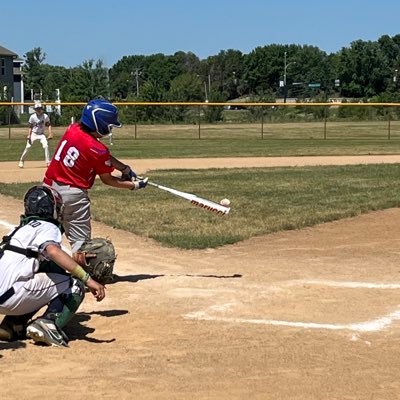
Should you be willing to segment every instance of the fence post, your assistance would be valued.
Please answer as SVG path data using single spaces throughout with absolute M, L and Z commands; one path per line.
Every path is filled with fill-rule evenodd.
M 261 138 L 263 141 L 264 137 L 264 109 L 262 105 L 261 107 Z
M 137 107 L 138 106 L 134 105 L 134 127 L 135 125 L 134 132 L 134 138 L 136 141 L 137 137 Z
M 327 136 L 327 106 L 325 106 L 324 109 L 324 140 L 326 140 Z
M 199 104 L 198 109 L 198 139 L 201 139 L 201 107 Z
M 389 108 L 388 117 L 388 140 L 392 139 L 391 138 L 391 117 L 390 110 Z
M 12 106 L 10 106 L 8 110 L 9 110 L 8 113 L 8 121 L 9 133 L 8 137 L 9 135 L 9 139 L 11 139 L 11 114 Z

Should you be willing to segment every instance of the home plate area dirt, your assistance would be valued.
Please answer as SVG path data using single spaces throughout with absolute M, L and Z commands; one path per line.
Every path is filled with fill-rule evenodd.
M 0 342 L 1 373 L 0 382 L 2 399 L 269 399 L 375 399 L 400 399 L 400 209 L 389 209 L 296 231 L 282 232 L 215 249 L 187 251 L 162 247 L 153 241 L 94 222 L 94 236 L 110 236 L 117 250 L 116 282 L 107 286 L 107 298 L 98 304 L 89 294 L 66 331 L 71 339 L 69 349 L 48 348 L 35 345 L 29 340 L 10 343 Z M 336 158 L 324 157 L 237 159 L 211 159 L 207 167 L 248 167 L 286 165 L 318 165 L 400 161 L 399 156 L 377 157 Z M 14 163 L 2 163 L 0 182 L 23 181 L 40 181 L 45 168 L 38 162 L 28 162 L 22 171 Z M 4 235 L 19 220 L 22 204 L 14 199 L 0 195 L 0 234 Z M 140 173 L 159 168 L 204 168 L 204 160 L 136 160 L 135 166 Z

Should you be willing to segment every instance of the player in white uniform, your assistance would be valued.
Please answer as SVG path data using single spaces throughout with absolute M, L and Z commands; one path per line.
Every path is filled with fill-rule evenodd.
M 36 103 L 34 106 L 35 113 L 30 116 L 28 124 L 29 124 L 29 129 L 26 146 L 20 158 L 19 165 L 20 169 L 24 167 L 24 161 L 26 156 L 32 145 L 36 140 L 40 140 L 42 146 L 44 150 L 45 156 L 45 162 L 47 167 L 50 162 L 49 152 L 48 145 L 48 139 L 52 139 L 53 136 L 52 133 L 50 120 L 48 115 L 43 111 L 43 107 L 41 103 Z M 45 133 L 45 127 L 48 127 L 48 138 L 46 138 Z
M 24 200 L 25 213 L 21 218 L 21 224 L 9 234 L 3 238 L 0 248 L 0 314 L 6 315 L 0 326 L 0 339 L 9 341 L 23 338 L 27 336 L 38 342 L 54 346 L 67 346 L 68 339 L 62 329 L 73 316 L 83 299 L 86 285 L 99 302 L 105 297 L 105 290 L 104 286 L 93 280 L 86 271 L 61 249 L 62 224 L 61 226 L 63 204 L 61 197 L 54 189 L 44 186 L 35 186 L 26 193 Z M 34 314 L 47 304 L 47 308 L 42 316 L 29 323 Z

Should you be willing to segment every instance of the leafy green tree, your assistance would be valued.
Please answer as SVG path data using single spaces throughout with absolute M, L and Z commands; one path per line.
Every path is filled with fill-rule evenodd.
M 180 101 L 184 102 L 197 101 L 203 101 L 202 84 L 200 79 L 197 75 L 189 73 L 185 73 L 178 76 L 172 80 L 170 88 L 167 94 L 167 99 L 170 101 Z
M 165 100 L 163 90 L 156 81 L 148 80 L 142 86 L 139 100 L 145 102 L 161 102 Z M 138 107 L 137 113 L 139 120 L 152 121 L 158 121 L 162 120 L 165 115 L 165 111 L 164 107 L 156 106 L 145 106 L 143 107 Z
M 115 64 L 111 68 L 109 72 L 111 94 L 112 98 L 121 99 L 136 99 L 137 95 L 137 91 L 138 87 L 140 95 L 140 87 L 143 82 L 142 72 L 144 67 L 146 56 L 138 55 L 132 56 L 125 56 Z
M 284 68 L 283 64 L 285 47 L 283 46 L 274 44 L 268 46 L 258 47 L 245 56 L 244 63 L 244 78 L 248 84 L 249 94 L 258 94 L 266 92 L 272 88 L 273 90 L 277 91 L 279 87 L 279 81 L 283 79 L 283 74 Z
M 64 100 L 68 97 L 68 92 L 67 92 L 69 76 L 69 71 L 67 68 L 58 66 L 52 66 L 44 63 L 41 67 L 43 73 L 46 78 L 43 82 L 42 88 L 43 92 L 43 100 L 53 102 L 56 97 L 56 89 L 60 89 L 62 95 Z
M 240 51 L 230 49 L 221 51 L 215 56 L 211 56 L 201 62 L 199 74 L 202 79 L 206 89 L 207 97 L 210 97 L 210 92 L 215 91 L 219 92 L 224 98 L 231 99 L 237 98 L 240 94 L 244 93 L 245 83 L 243 79 L 244 65 L 243 66 L 244 56 Z
M 204 112 L 204 116 L 206 121 L 210 123 L 215 122 L 221 121 L 223 118 L 223 107 L 221 106 L 206 106 Z M 216 90 L 212 90 L 210 94 L 210 102 L 225 102 L 226 100 L 220 92 Z
M 167 101 L 178 102 L 203 101 L 202 84 L 200 78 L 196 74 L 190 73 L 185 73 L 178 76 L 171 82 L 171 86 L 167 94 Z M 173 122 L 185 121 L 190 109 L 184 106 L 174 106 L 173 108 L 169 108 L 169 119 Z
M 71 70 L 71 74 L 68 85 L 68 96 L 71 101 L 88 101 L 98 96 L 109 98 L 109 92 L 108 71 L 102 60 L 95 61 L 93 60 L 88 60 L 83 62 L 80 66 L 76 67 Z
M 195 74 L 195 75 L 199 73 L 200 65 L 200 60 L 193 52 L 189 52 L 177 51 L 171 58 L 173 62 L 176 66 L 176 74 L 175 78 L 180 75 L 187 73 L 191 74 Z
M 343 96 L 356 98 L 369 97 L 374 96 L 386 90 L 388 82 L 387 76 L 390 69 L 390 63 L 387 55 L 382 49 L 378 42 L 357 40 L 351 43 L 350 48 L 342 48 L 339 54 L 338 65 L 338 73 L 341 83 L 341 92 Z
M 45 72 L 42 67 L 42 65 L 46 58 L 46 55 L 40 47 L 36 47 L 29 51 L 23 55 L 24 60 L 23 71 L 24 76 L 25 88 L 30 91 L 32 90 L 34 93 L 38 93 L 42 92 L 44 83 L 46 76 Z

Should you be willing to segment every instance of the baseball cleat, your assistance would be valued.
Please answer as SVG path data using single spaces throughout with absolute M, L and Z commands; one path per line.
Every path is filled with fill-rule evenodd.
M 20 167 L 18 168 L 23 168 L 24 166 L 24 162 L 22 161 L 20 161 L 18 165 Z
M 64 347 L 68 347 L 67 343 L 68 339 L 64 332 L 56 326 L 54 322 L 50 320 L 42 318 L 38 318 L 30 324 L 27 328 L 27 336 L 34 340 L 36 344 L 37 343 L 41 343 L 50 346 Z

